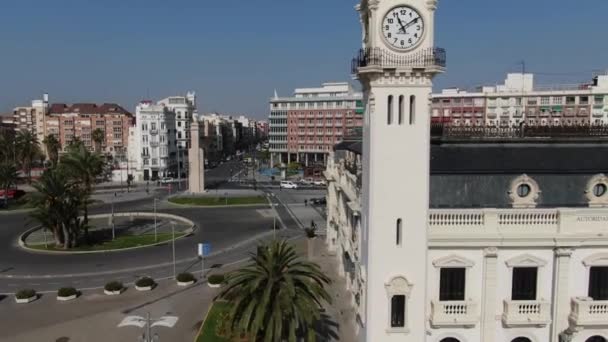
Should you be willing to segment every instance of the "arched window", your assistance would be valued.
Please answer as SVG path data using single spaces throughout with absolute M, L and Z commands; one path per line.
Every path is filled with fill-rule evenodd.
M 411 95 L 410 97 L 409 124 L 411 125 L 415 124 L 416 108 L 416 103 L 415 105 L 416 99 L 414 95 Z
M 607 342 L 607 341 L 604 337 L 600 336 L 592 336 L 585 341 L 588 342 Z
M 441 342 L 461 342 L 458 339 L 451 337 L 447 338 L 445 338 L 440 341 Z
M 406 300 L 405 302 L 406 296 L 404 295 L 394 295 L 391 299 L 391 328 L 401 328 L 405 327 L 405 310 Z
M 391 95 L 388 96 L 387 109 L 387 121 L 388 125 L 391 125 L 393 122 L 393 96 Z
M 518 337 L 514 339 L 510 342 L 532 342 L 529 338 L 523 337 Z
M 403 124 L 404 118 L 404 109 L 405 111 L 404 96 L 402 95 L 400 96 L 399 97 L 399 106 L 398 110 L 399 110 L 398 116 L 399 114 L 398 120 L 398 124 L 401 125 Z
M 398 219 L 396 225 L 396 244 L 397 246 L 401 246 L 402 242 L 402 219 Z

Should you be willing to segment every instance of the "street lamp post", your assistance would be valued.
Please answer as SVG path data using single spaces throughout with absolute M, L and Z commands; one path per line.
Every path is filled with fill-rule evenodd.
M 173 266 L 173 278 L 176 278 L 176 266 L 175 247 L 175 222 L 172 222 L 172 248 Z
M 115 226 L 114 209 L 114 200 L 112 200 L 111 205 L 111 210 L 112 228 L 112 240 L 116 239 L 115 238 Z
M 157 199 L 155 196 L 154 201 L 154 224 L 155 238 L 155 242 L 158 242 L 157 231 L 157 214 L 156 205 Z

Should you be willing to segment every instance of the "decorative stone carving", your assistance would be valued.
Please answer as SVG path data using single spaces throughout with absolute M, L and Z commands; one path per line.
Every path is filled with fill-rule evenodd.
M 505 262 L 507 266 L 511 268 L 514 267 L 541 267 L 546 265 L 547 261 L 544 260 L 530 254 L 525 254 L 508 260 Z
M 589 180 L 586 186 L 585 194 L 588 201 L 589 207 L 608 207 L 608 177 L 604 174 L 598 174 Z M 603 187 L 603 193 L 599 194 L 596 190 L 596 186 Z
M 541 192 L 537 182 L 525 174 L 523 174 L 512 181 L 509 192 L 508 193 L 511 200 L 513 208 L 535 208 L 537 205 L 537 201 L 539 197 Z M 524 197 L 519 191 L 521 186 L 525 186 L 529 191 Z
M 438 8 L 437 7 L 438 0 L 427 0 L 426 3 L 428 9 L 432 11 L 434 11 Z
M 498 248 L 494 247 L 487 247 L 489 248 L 485 248 L 483 252 L 484 256 L 484 257 L 488 258 L 493 257 L 491 258 L 496 258 L 498 253 Z
M 583 260 L 583 265 L 587 267 L 596 266 L 608 266 L 608 253 L 599 253 L 591 255 Z
M 407 298 L 411 292 L 413 286 L 404 276 L 398 276 L 393 278 L 387 283 L 385 285 L 389 298 L 394 295 L 405 295 Z
M 433 261 L 434 267 L 439 268 L 469 268 L 473 266 L 474 262 L 470 260 L 460 256 L 456 255 L 450 255 Z

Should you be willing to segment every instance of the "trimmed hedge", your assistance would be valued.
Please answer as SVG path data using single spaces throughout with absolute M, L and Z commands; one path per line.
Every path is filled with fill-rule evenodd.
M 152 278 L 148 277 L 142 277 L 135 282 L 135 285 L 138 287 L 152 287 L 156 284 L 154 280 Z
M 225 278 L 223 274 L 213 274 L 208 277 L 208 283 L 213 285 L 217 285 L 223 283 Z
M 181 273 L 177 275 L 176 280 L 183 283 L 190 282 L 195 280 L 195 277 L 190 273 L 184 272 L 186 273 Z
M 18 299 L 29 299 L 27 298 L 35 297 L 37 294 L 35 290 L 31 289 L 22 289 L 15 294 L 15 297 Z
M 78 292 L 75 288 L 71 287 L 63 287 L 59 289 L 57 293 L 57 296 L 62 297 L 68 297 L 79 294 L 78 293 Z
M 117 281 L 113 281 L 108 283 L 104 286 L 104 290 L 113 292 L 117 291 L 120 291 L 124 289 L 123 283 Z

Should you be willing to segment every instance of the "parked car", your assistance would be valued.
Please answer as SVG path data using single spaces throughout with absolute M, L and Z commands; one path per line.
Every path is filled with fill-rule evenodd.
M 301 184 L 306 185 L 312 185 L 313 183 L 314 182 L 312 178 L 307 178 L 305 179 L 301 179 L 300 182 Z
M 326 205 L 326 198 L 322 197 L 324 198 L 314 198 L 310 199 L 310 203 L 313 205 Z
M 289 189 L 298 189 L 298 185 L 296 183 L 289 181 L 281 181 L 280 184 L 280 188 Z
M 326 181 L 322 179 L 316 179 L 318 180 L 314 180 L 313 184 L 316 186 L 326 186 Z
M 174 178 L 169 177 L 165 177 L 160 180 L 161 185 L 162 184 L 170 184 L 175 182 Z

